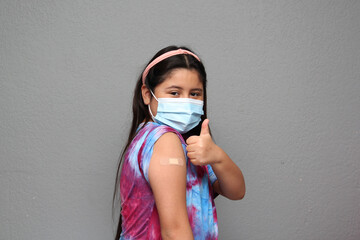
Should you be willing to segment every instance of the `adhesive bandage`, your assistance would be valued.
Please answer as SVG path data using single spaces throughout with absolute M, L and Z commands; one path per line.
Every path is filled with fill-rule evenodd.
M 166 159 L 161 159 L 160 162 L 161 165 L 172 165 L 183 166 L 184 164 L 184 160 L 180 158 L 168 158 Z

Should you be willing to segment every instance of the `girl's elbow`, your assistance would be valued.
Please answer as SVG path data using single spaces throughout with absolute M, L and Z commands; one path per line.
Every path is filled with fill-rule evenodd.
M 239 186 L 233 186 L 233 188 L 231 189 L 222 190 L 221 186 L 219 185 L 218 193 L 223 196 L 231 200 L 240 200 L 244 198 L 246 190 L 245 185 Z
M 245 190 L 243 191 L 239 194 L 238 195 L 236 200 L 242 200 L 244 198 L 245 194 Z
M 235 194 L 227 197 L 231 200 L 242 200 L 244 198 L 245 194 L 246 193 L 237 193 L 239 194 Z
M 194 240 L 191 229 L 172 228 L 167 228 L 169 229 L 161 229 L 161 233 L 162 239 L 166 240 L 181 239 L 189 239 Z
M 177 232 L 173 230 L 169 229 L 163 230 L 165 229 L 161 229 L 161 233 L 162 239 L 167 240 L 167 239 L 171 240 L 169 239 L 173 239 L 177 236 Z
M 239 196 L 240 197 L 236 200 L 240 200 L 243 199 L 245 196 L 246 190 L 245 185 L 244 185 L 241 190 Z
M 245 187 L 241 189 L 240 189 L 233 194 L 231 195 L 233 196 L 229 197 L 229 199 L 234 200 L 242 200 L 244 198 L 246 190 L 245 191 Z
M 161 233 L 162 239 L 166 240 L 183 239 L 193 239 L 192 231 L 189 222 L 188 224 L 187 218 L 182 221 L 179 221 L 181 220 L 177 218 L 175 219 L 169 219 L 166 223 L 161 225 Z

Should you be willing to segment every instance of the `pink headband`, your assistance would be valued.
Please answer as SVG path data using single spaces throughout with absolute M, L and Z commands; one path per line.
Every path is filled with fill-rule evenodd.
M 177 49 L 179 50 L 175 50 L 167 52 L 161 55 L 152 61 L 145 69 L 142 75 L 142 81 L 144 85 L 145 83 L 145 79 L 150 69 L 158 63 L 165 59 L 175 55 L 186 54 L 188 54 L 194 56 L 199 62 L 200 60 L 198 56 L 197 56 L 193 53 L 187 50 L 181 49 Z

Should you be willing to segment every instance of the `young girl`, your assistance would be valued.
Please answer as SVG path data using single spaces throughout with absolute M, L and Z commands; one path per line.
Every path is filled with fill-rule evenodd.
M 213 142 L 208 124 L 206 104 L 206 73 L 203 65 L 198 56 L 188 49 L 184 47 L 169 46 L 159 51 L 148 64 L 136 83 L 133 101 L 133 119 L 128 141 L 121 156 L 116 179 L 116 183 L 114 197 L 120 180 L 121 212 L 117 234 L 115 239 L 179 239 L 183 240 L 192 239 L 200 240 L 211 239 L 218 239 L 218 231 L 216 210 L 214 202 L 214 197 L 219 194 L 233 200 L 242 199 L 245 193 L 245 185 L 242 172 L 223 150 Z M 121 158 L 123 159 L 122 166 L 120 171 Z

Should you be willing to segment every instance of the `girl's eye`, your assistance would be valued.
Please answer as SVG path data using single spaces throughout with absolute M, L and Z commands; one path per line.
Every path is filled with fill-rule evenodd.
M 199 93 L 195 92 L 190 94 L 192 97 L 196 97 L 199 96 Z
M 171 92 L 170 94 L 174 96 L 177 96 L 178 94 L 178 92 Z

